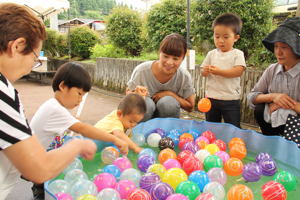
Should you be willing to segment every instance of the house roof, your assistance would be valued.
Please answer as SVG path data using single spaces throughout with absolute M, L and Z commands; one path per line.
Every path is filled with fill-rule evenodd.
M 91 19 L 77 18 L 73 18 L 75 19 L 67 20 L 58 20 L 58 25 L 62 25 L 70 23 L 73 21 L 77 21 L 76 20 L 82 23 L 83 24 L 89 24 L 95 22 L 106 23 L 102 20 Z

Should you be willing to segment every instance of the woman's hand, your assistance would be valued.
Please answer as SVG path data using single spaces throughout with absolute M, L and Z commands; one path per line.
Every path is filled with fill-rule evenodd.
M 140 95 L 144 97 L 147 96 L 148 96 L 148 89 L 146 87 L 138 85 L 135 89 L 135 93 Z
M 161 91 L 157 93 L 152 96 L 152 98 L 155 103 L 161 99 L 162 97 L 167 96 L 173 96 L 173 92 L 169 91 Z
M 270 114 L 275 111 L 279 109 L 280 107 L 276 104 L 274 103 L 270 103 L 272 104 L 268 104 L 269 108 L 269 112 Z
M 288 109 L 294 109 L 297 102 L 290 97 L 286 94 L 280 93 L 272 93 L 272 98 L 274 103 L 281 108 Z

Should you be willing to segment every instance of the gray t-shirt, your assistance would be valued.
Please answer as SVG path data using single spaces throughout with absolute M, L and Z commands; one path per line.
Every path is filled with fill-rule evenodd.
M 175 93 L 179 96 L 185 99 L 186 99 L 195 93 L 192 82 L 191 76 L 189 72 L 187 70 L 180 67 L 171 79 L 167 82 L 163 84 L 158 81 L 155 77 L 152 71 L 151 67 L 154 62 L 155 61 L 147 61 L 135 67 L 130 79 L 127 83 L 128 87 L 130 90 L 134 90 L 136 86 L 140 85 L 141 86 L 147 87 L 150 97 L 151 97 L 158 92 L 163 91 L 171 91 Z

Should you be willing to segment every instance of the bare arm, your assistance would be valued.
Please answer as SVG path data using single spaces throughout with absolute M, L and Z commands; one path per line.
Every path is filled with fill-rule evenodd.
M 267 94 L 261 94 L 257 95 L 253 102 L 254 104 L 265 103 L 272 103 L 276 104 L 279 108 L 289 109 L 293 109 L 294 111 L 297 102 L 290 97 L 286 94 L 280 93 L 271 93 Z M 297 112 L 296 109 L 295 111 Z
M 86 137 L 90 138 L 107 142 L 111 142 L 113 143 L 120 149 L 121 153 L 126 155 L 128 152 L 128 146 L 126 143 L 115 136 L 106 132 L 91 125 L 84 123 L 80 122 L 76 122 L 78 123 L 73 124 L 69 129 L 73 131 L 81 134 L 85 136 Z
M 152 99 L 156 102 L 161 98 L 165 96 L 171 96 L 175 98 L 179 103 L 181 107 L 182 108 L 187 111 L 190 112 L 192 112 L 195 105 L 195 94 L 192 95 L 186 99 L 183 98 L 179 96 L 175 93 L 171 91 L 163 91 L 159 92 L 154 95 L 153 95 Z
M 25 140 L 19 142 L 7 148 L 3 151 L 8 158 L 12 163 L 20 172 L 24 177 L 36 183 L 42 183 L 56 176 L 71 163 L 78 154 L 82 155 L 85 159 L 92 159 L 97 149 L 95 143 L 89 140 L 83 140 L 75 139 L 66 144 L 60 148 L 47 152 L 45 150 L 41 145 L 35 135 Z
M 240 77 L 243 73 L 245 68 L 242 66 L 235 66 L 231 68 L 227 69 L 222 69 L 216 66 L 210 66 L 209 69 L 209 73 L 211 73 L 215 75 L 218 75 L 223 77 L 230 78 Z

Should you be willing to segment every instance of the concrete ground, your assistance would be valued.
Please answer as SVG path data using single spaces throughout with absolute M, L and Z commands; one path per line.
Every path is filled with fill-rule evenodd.
M 116 109 L 119 102 L 122 96 L 117 94 L 98 89 L 92 89 L 89 93 L 81 114 L 80 119 L 84 122 L 94 124 L 100 119 L 111 112 L 112 110 Z M 21 100 L 24 106 L 25 112 L 28 119 L 30 121 L 32 117 L 37 110 L 39 106 L 49 98 L 53 97 L 53 92 L 51 86 L 30 81 L 24 80 L 19 80 L 14 85 L 19 92 Z M 31 200 L 33 199 L 31 191 L 31 182 L 22 181 L 16 185 L 11 194 L 9 194 L 6 200 Z M 76 112 L 76 110 L 73 111 Z

